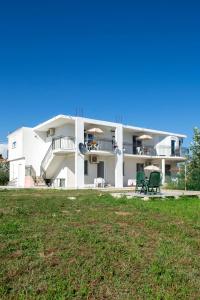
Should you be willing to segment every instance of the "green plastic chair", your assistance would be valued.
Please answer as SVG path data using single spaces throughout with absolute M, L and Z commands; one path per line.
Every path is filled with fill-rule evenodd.
M 145 176 L 144 172 L 137 172 L 136 179 L 136 185 L 135 192 L 141 191 L 144 185 L 145 177 Z
M 157 194 L 158 192 L 160 193 L 161 180 L 161 176 L 160 172 L 155 171 L 150 173 L 150 176 L 148 181 L 144 182 L 144 187 L 143 185 L 142 189 L 145 194 Z

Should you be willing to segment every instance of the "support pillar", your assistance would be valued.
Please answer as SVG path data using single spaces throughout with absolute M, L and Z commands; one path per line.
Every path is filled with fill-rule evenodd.
M 162 159 L 162 184 L 166 183 L 165 182 L 165 159 Z
M 84 123 L 82 118 L 78 117 L 76 117 L 75 124 L 75 188 L 83 188 L 84 186 L 84 155 L 80 153 L 79 148 L 79 143 L 84 143 Z
M 122 125 L 119 125 L 116 129 L 115 134 L 115 138 L 118 148 L 116 149 L 115 160 L 115 187 L 118 188 L 123 188 L 123 129 Z

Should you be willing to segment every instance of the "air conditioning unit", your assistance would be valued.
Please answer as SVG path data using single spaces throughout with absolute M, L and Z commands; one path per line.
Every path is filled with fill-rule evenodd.
M 54 136 L 55 134 L 55 128 L 49 128 L 47 132 L 47 136 Z
M 98 162 L 98 157 L 95 155 L 90 155 L 89 160 L 91 164 L 97 164 Z

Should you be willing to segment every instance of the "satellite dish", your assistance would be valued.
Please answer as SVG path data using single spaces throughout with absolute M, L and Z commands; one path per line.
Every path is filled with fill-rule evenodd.
M 80 153 L 84 155 L 87 151 L 86 147 L 83 143 L 79 143 L 79 149 Z

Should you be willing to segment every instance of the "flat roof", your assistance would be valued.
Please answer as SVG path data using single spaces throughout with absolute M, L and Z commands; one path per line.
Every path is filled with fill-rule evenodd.
M 125 129 L 132 131 L 136 131 L 142 133 L 142 132 L 146 132 L 154 134 L 175 136 L 182 138 L 186 138 L 187 136 L 183 134 L 165 131 L 156 130 L 152 129 L 139 127 L 128 125 L 126 125 L 119 123 L 107 121 L 94 119 L 82 117 L 78 117 L 65 115 L 58 115 L 34 127 L 33 130 L 40 131 L 45 131 L 52 127 L 58 127 L 63 125 L 67 123 L 74 123 L 76 119 L 77 118 L 81 118 L 87 123 L 92 123 L 92 124 L 108 126 L 115 127 L 120 125 Z

